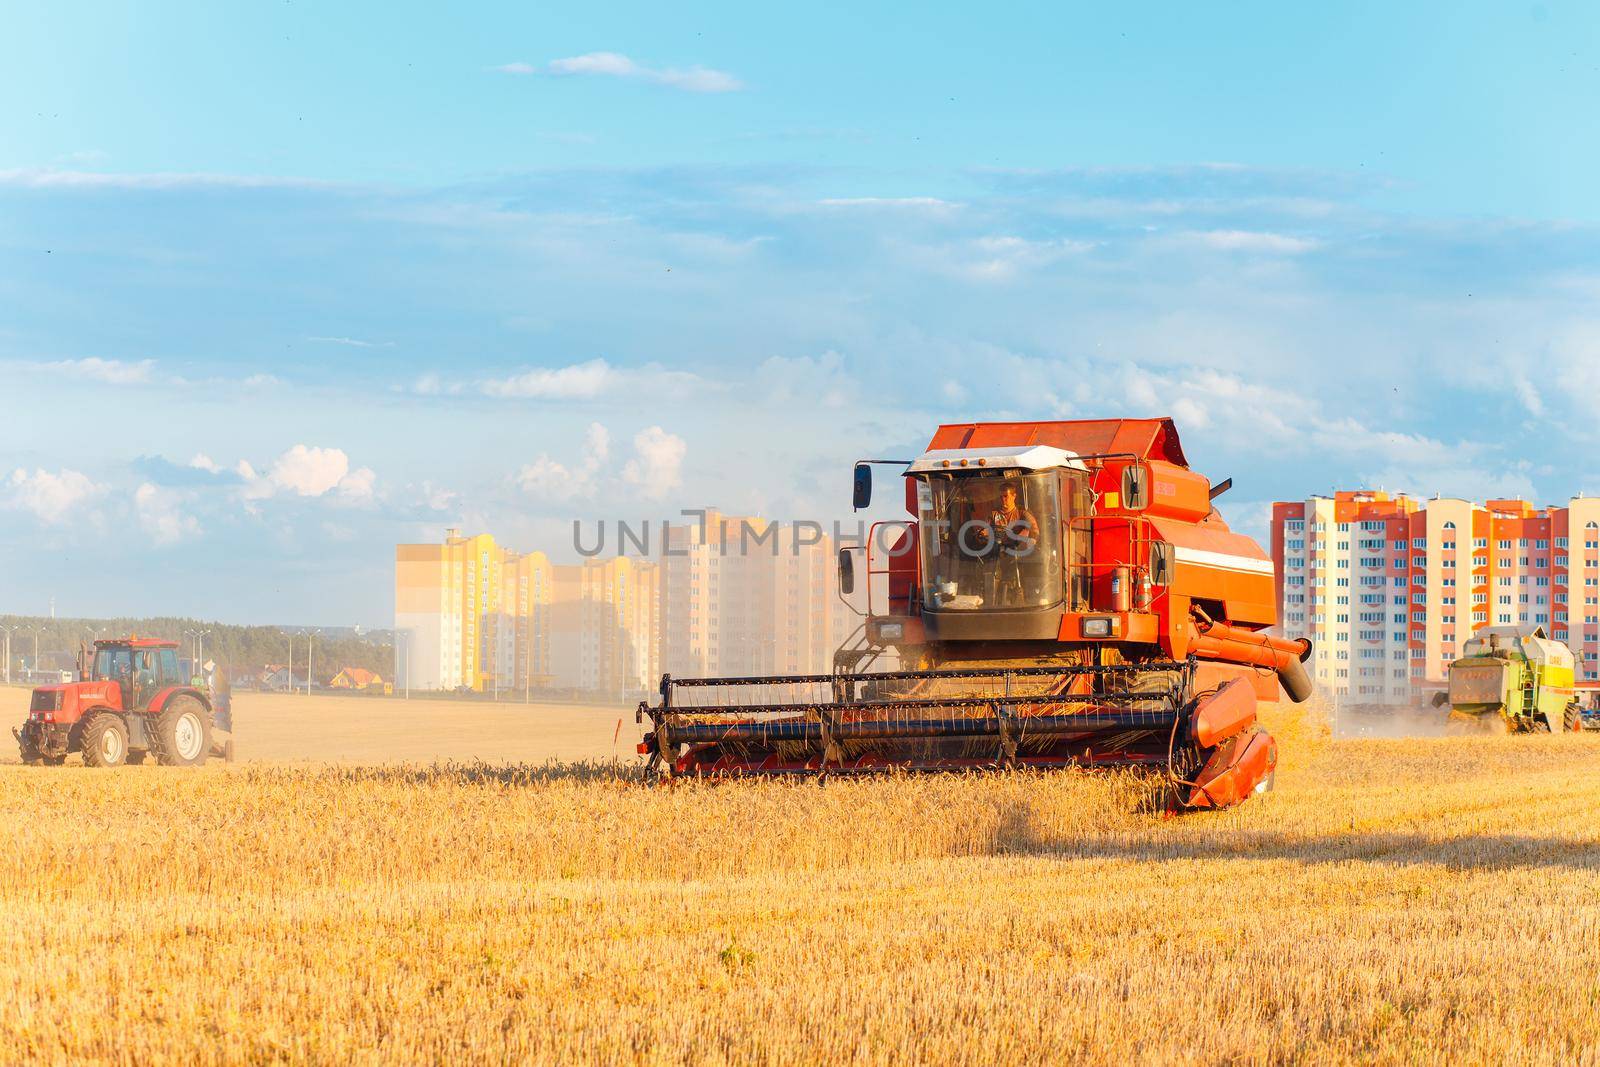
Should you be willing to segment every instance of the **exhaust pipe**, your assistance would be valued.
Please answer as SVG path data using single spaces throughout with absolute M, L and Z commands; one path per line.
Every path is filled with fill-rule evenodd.
M 1294 703 L 1305 702 L 1313 693 L 1313 686 L 1305 665 L 1311 654 L 1312 644 L 1308 638 L 1290 639 L 1272 637 L 1260 632 L 1213 621 L 1200 609 L 1195 606 L 1192 610 L 1199 635 L 1191 642 L 1191 650 L 1199 657 L 1240 663 L 1272 669 L 1277 673 L 1284 690 Z

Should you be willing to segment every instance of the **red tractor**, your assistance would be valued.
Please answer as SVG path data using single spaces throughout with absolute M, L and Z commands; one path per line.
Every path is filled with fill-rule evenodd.
M 105 767 L 144 762 L 148 752 L 163 766 L 195 766 L 203 764 L 214 749 L 212 703 L 204 691 L 189 684 L 180 668 L 176 642 L 134 637 L 95 641 L 92 657 L 81 656 L 78 682 L 37 687 L 32 694 L 29 717 L 21 729 L 14 729 L 24 763 L 60 765 L 70 752 L 81 752 L 86 766 Z M 219 754 L 231 760 L 232 740 L 221 743 Z

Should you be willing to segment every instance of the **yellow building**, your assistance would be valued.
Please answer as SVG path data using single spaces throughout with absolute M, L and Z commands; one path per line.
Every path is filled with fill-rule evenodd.
M 489 534 L 465 537 L 452 528 L 442 544 L 399 545 L 396 551 L 396 683 L 423 690 L 447 690 L 465 687 L 480 691 L 542 686 L 549 672 L 548 609 L 552 595 L 549 560 L 541 553 L 519 554 L 502 549 Z
M 541 551 L 523 554 L 504 549 L 488 534 L 464 538 L 452 528 L 441 545 L 398 545 L 396 552 L 396 684 L 422 690 L 468 689 L 520 693 L 552 687 L 617 695 L 655 688 L 659 680 L 659 567 L 653 562 L 623 557 L 568 566 L 553 565 Z
M 588 561 L 575 565 L 554 567 L 554 601 L 549 632 L 554 687 L 617 695 L 652 690 L 659 684 L 660 658 L 660 568 L 656 563 L 627 557 Z
M 835 547 L 832 538 L 789 524 L 706 509 L 703 516 L 664 531 L 662 558 L 662 667 L 678 677 L 761 675 L 822 672 L 832 669 L 833 652 L 860 622 L 837 596 Z

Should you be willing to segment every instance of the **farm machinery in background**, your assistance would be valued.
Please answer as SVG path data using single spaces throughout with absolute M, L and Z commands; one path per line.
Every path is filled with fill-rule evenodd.
M 202 765 L 213 754 L 232 761 L 231 717 L 216 723 L 210 694 L 184 676 L 177 657 L 177 642 L 135 637 L 98 641 L 80 654 L 76 682 L 36 687 L 32 693 L 28 720 L 14 731 L 24 764 L 60 764 L 72 752 L 81 752 L 85 765 L 102 768 L 144 762 L 148 754 L 164 766 Z
M 1450 720 L 1488 725 L 1510 732 L 1575 732 L 1584 729 L 1586 712 L 1575 685 L 1574 656 L 1564 643 L 1548 638 L 1541 626 L 1519 628 L 1507 626 L 1481 629 L 1465 644 L 1462 656 L 1450 664 L 1447 689 L 1434 696 L 1435 707 L 1449 707 Z
M 639 749 L 658 773 L 717 776 L 1064 766 L 1144 768 L 1164 774 L 1169 808 L 1225 807 L 1271 787 L 1277 758 L 1275 742 L 1257 723 L 1257 702 L 1308 698 L 1310 642 L 1268 636 L 1277 614 L 1273 563 L 1253 540 L 1230 530 L 1212 503 L 1232 482 L 1216 484 L 1189 468 L 1171 419 L 959 424 L 940 426 L 924 454 L 901 466 L 910 521 L 873 524 L 866 547 L 840 550 L 840 592 L 854 592 L 857 554 L 864 554 L 866 618 L 855 642 L 839 650 L 832 673 L 795 676 L 661 679 L 660 704 L 639 706 L 652 725 Z M 871 460 L 855 467 L 855 508 L 871 500 Z

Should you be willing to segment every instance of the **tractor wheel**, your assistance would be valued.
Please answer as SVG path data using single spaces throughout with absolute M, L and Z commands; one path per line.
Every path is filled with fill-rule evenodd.
M 108 712 L 98 712 L 91 715 L 81 728 L 80 742 L 84 765 L 92 767 L 108 768 L 120 766 L 126 761 L 128 754 L 128 733 L 125 725 L 118 715 Z
M 210 733 L 211 724 L 210 717 L 204 706 L 194 697 L 186 694 L 174 697 L 155 718 L 150 731 L 151 751 L 163 766 L 198 766 L 205 762 L 211 746 Z
M 1575 700 L 1567 705 L 1564 715 L 1563 727 L 1566 732 L 1578 732 L 1583 730 L 1583 723 L 1581 705 Z

